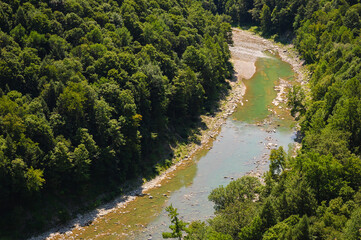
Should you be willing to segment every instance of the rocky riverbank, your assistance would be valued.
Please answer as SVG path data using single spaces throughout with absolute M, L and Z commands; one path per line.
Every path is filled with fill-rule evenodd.
M 233 29 L 234 38 L 238 42 L 242 44 L 242 46 L 249 55 L 254 52 L 253 56 L 247 56 L 242 58 L 245 59 L 252 60 L 256 57 L 264 57 L 259 52 L 261 50 L 262 54 L 267 51 L 272 54 L 277 55 L 285 62 L 291 65 L 293 70 L 295 73 L 295 81 L 306 88 L 309 77 L 309 72 L 303 67 L 304 62 L 299 56 L 293 45 L 284 45 L 276 43 L 271 40 L 264 39 L 259 36 L 249 32 L 238 29 Z M 272 136 L 272 134 L 276 132 L 275 125 L 272 120 L 275 116 L 283 120 L 285 114 L 289 115 L 289 109 L 287 106 L 287 93 L 294 83 L 284 79 L 279 79 L 278 84 L 273 88 L 277 93 L 277 97 L 272 102 L 272 106 L 269 107 L 270 115 L 262 122 L 256 124 L 269 134 L 262 142 L 265 148 L 269 150 L 278 148 L 278 144 Z M 254 159 L 255 169 L 246 174 L 262 179 L 264 168 L 263 166 L 267 164 L 269 157 L 269 153 L 264 153 L 261 159 Z M 293 156 L 295 156 L 298 149 L 300 149 L 301 145 L 295 142 L 293 148 Z M 252 39 L 252 44 L 247 44 L 247 39 Z
M 233 79 L 229 80 L 232 89 L 226 99 L 221 102 L 219 111 L 213 116 L 202 116 L 202 122 L 206 124 L 207 129 L 201 131 L 200 139 L 201 145 L 192 144 L 188 145 L 181 161 L 179 161 L 160 175 L 154 179 L 145 183 L 139 188 L 128 191 L 126 195 L 120 196 L 109 203 L 103 205 L 97 209 L 86 214 L 79 216 L 64 226 L 60 226 L 32 239 L 75 239 L 78 237 L 72 233 L 73 228 L 80 232 L 85 229 L 87 225 L 102 219 L 109 213 L 122 208 L 122 211 L 127 211 L 127 204 L 143 194 L 148 190 L 159 186 L 163 180 L 169 178 L 173 171 L 189 160 L 201 149 L 208 147 L 210 142 L 218 135 L 221 126 L 225 123 L 227 118 L 234 112 L 239 103 L 242 103 L 242 98 L 245 93 L 245 86 L 241 79 L 250 79 L 256 71 L 255 63 L 258 57 L 267 57 L 264 51 L 269 51 L 280 55 L 283 61 L 290 63 L 297 74 L 297 79 L 303 84 L 304 80 L 302 72 L 302 62 L 295 55 L 290 46 L 281 46 L 248 32 L 237 29 L 233 29 L 233 38 L 234 44 L 230 48 L 232 56 L 232 60 L 235 70 L 235 74 Z M 280 93 L 276 100 L 280 102 L 285 101 L 285 90 L 286 86 L 279 84 Z M 264 156 L 262 162 L 255 160 L 256 164 L 264 164 L 268 157 Z M 255 169 L 254 174 L 259 177 L 262 174 Z M 274 146 L 264 145 L 270 147 Z

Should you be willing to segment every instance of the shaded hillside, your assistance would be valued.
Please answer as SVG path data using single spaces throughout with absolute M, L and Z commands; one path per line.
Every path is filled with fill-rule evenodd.
M 4 234 L 17 234 L 22 237 L 26 229 L 39 230 L 51 219 L 61 222 L 72 216 L 67 210 L 67 203 L 79 203 L 102 192 L 115 190 L 127 179 L 154 174 L 154 165 L 158 162 L 165 145 L 169 145 L 178 133 L 186 140 L 189 134 L 188 129 L 196 121 L 201 112 L 209 111 L 209 107 L 219 98 L 220 89 L 227 89 L 225 78 L 230 76 L 229 52 L 227 42 L 230 38 L 230 25 L 219 16 L 215 16 L 204 10 L 199 2 L 178 0 L 132 1 L 94 0 L 8 1 L 0 1 L 0 205 L 2 214 L 0 232 Z

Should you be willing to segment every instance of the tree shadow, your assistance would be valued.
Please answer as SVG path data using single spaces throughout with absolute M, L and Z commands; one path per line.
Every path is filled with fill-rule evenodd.
M 158 169 L 160 168 L 164 170 L 170 167 L 169 161 L 178 157 L 174 150 L 176 146 L 183 146 L 194 143 L 199 146 L 202 144 L 200 137 L 201 132 L 208 129 L 206 122 L 202 120 L 201 115 L 215 117 L 221 110 L 220 101 L 225 99 L 231 89 L 229 83 L 225 81 L 219 89 L 217 96 L 209 100 L 200 115 L 192 117 L 189 121 L 174 122 L 169 124 L 165 129 L 166 133 L 161 136 L 157 144 L 152 145 L 151 151 L 145 154 L 149 155 L 144 159 L 145 163 L 141 170 L 142 176 L 124 182 L 118 185 L 112 186 L 105 186 L 106 189 L 98 190 L 102 194 L 94 193 L 95 197 L 90 200 L 85 196 L 78 198 L 70 212 L 74 213 L 70 220 L 65 221 L 45 226 L 49 230 L 35 237 L 30 238 L 31 240 L 36 239 L 44 239 L 48 237 L 53 233 L 59 233 L 63 234 L 77 226 L 83 227 L 91 225 L 95 219 L 127 202 L 130 199 L 144 196 L 143 191 L 143 178 L 150 180 L 160 175 Z M 233 82 L 237 81 L 236 72 L 233 71 L 229 81 Z M 184 153 L 183 159 L 189 157 Z M 100 187 L 104 185 L 103 183 L 99 183 Z
M 281 34 L 282 35 L 277 35 L 274 37 L 274 41 L 282 44 L 285 45 L 293 44 L 293 41 L 296 35 L 291 31 L 288 31 Z
M 260 30 L 259 26 L 252 24 L 243 24 L 241 25 L 233 24 L 232 27 L 241 28 L 239 29 L 246 30 L 250 30 L 255 33 L 261 36 L 266 39 L 271 39 L 278 43 L 285 44 L 283 45 L 293 44 L 293 40 L 294 40 L 296 36 L 294 32 L 292 31 L 288 31 L 280 33 L 282 34 L 276 33 L 264 33 Z
M 231 78 L 230 77 L 229 81 L 234 83 L 238 81 L 239 80 L 237 76 L 238 74 L 238 72 L 234 70 L 233 70 Z

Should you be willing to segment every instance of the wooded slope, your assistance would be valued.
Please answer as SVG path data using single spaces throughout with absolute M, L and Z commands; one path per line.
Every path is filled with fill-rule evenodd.
M 190 135 L 188 129 L 198 118 L 201 112 L 208 111 L 211 102 L 217 100 L 221 89 L 227 89 L 225 79 L 230 76 L 231 66 L 228 60 L 230 56 L 227 43 L 230 39 L 230 25 L 224 22 L 222 18 L 204 10 L 199 2 L 179 0 L 126 0 L 122 1 L 104 0 L 54 0 L 48 1 L 2 0 L 0 4 L 0 206 L 1 215 L 0 228 L 1 233 L 17 233 L 22 237 L 25 229 L 40 229 L 50 219 L 67 220 L 70 216 L 66 209 L 68 201 L 77 204 L 90 196 L 114 189 L 126 180 L 153 174 L 155 163 L 169 164 L 171 160 L 160 159 L 164 146 L 169 145 L 179 133 L 184 140 Z

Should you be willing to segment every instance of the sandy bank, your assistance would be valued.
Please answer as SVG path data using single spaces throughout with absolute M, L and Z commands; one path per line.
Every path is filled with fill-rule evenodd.
M 260 57 L 267 57 L 267 55 L 263 52 L 268 51 L 272 53 L 277 54 L 281 57 L 282 61 L 289 63 L 292 67 L 297 76 L 296 75 L 296 80 L 302 84 L 302 85 L 307 83 L 309 72 L 303 67 L 304 61 L 300 59 L 299 55 L 295 50 L 292 44 L 287 45 L 283 45 L 270 40 L 265 39 L 248 31 L 240 30 L 242 29 L 233 28 L 233 38 L 234 44 L 230 48 L 232 55 L 232 61 L 234 65 L 236 71 L 240 71 L 242 76 L 246 76 L 245 78 L 251 74 L 255 72 L 255 67 L 250 67 L 251 63 L 256 61 Z
M 243 64 L 244 61 L 250 63 L 259 57 L 268 57 L 264 53 L 267 51 L 273 54 L 277 54 L 285 62 L 291 65 L 292 68 L 295 73 L 295 80 L 302 85 L 304 85 L 308 82 L 309 76 L 309 72 L 303 67 L 304 62 L 299 56 L 292 44 L 287 45 L 283 45 L 270 40 L 264 39 L 248 31 L 237 29 L 233 29 L 235 44 L 234 43 L 235 50 L 232 54 L 232 58 L 236 71 L 245 69 L 244 74 L 252 74 L 253 70 L 252 66 Z M 289 115 L 289 108 L 286 106 L 288 89 L 292 87 L 293 83 L 280 78 L 278 83 L 273 89 L 278 93 L 276 97 L 272 102 L 273 107 L 269 109 L 271 115 L 280 117 L 282 110 L 287 112 Z M 256 168 L 246 174 L 257 177 L 263 182 L 262 178 L 264 171 L 262 166 L 267 164 L 269 160 L 269 153 L 263 155 L 262 159 L 254 160 Z M 264 139 L 264 147 L 269 150 L 278 148 L 278 143 L 273 139 L 271 134 L 277 130 L 268 128 L 267 132 L 271 133 L 268 137 Z M 262 127 L 266 125 L 272 125 L 272 121 L 270 118 L 266 118 L 262 123 L 258 123 L 257 126 Z M 301 148 L 300 144 L 295 142 L 294 145 L 293 154 L 295 157 L 296 151 Z

